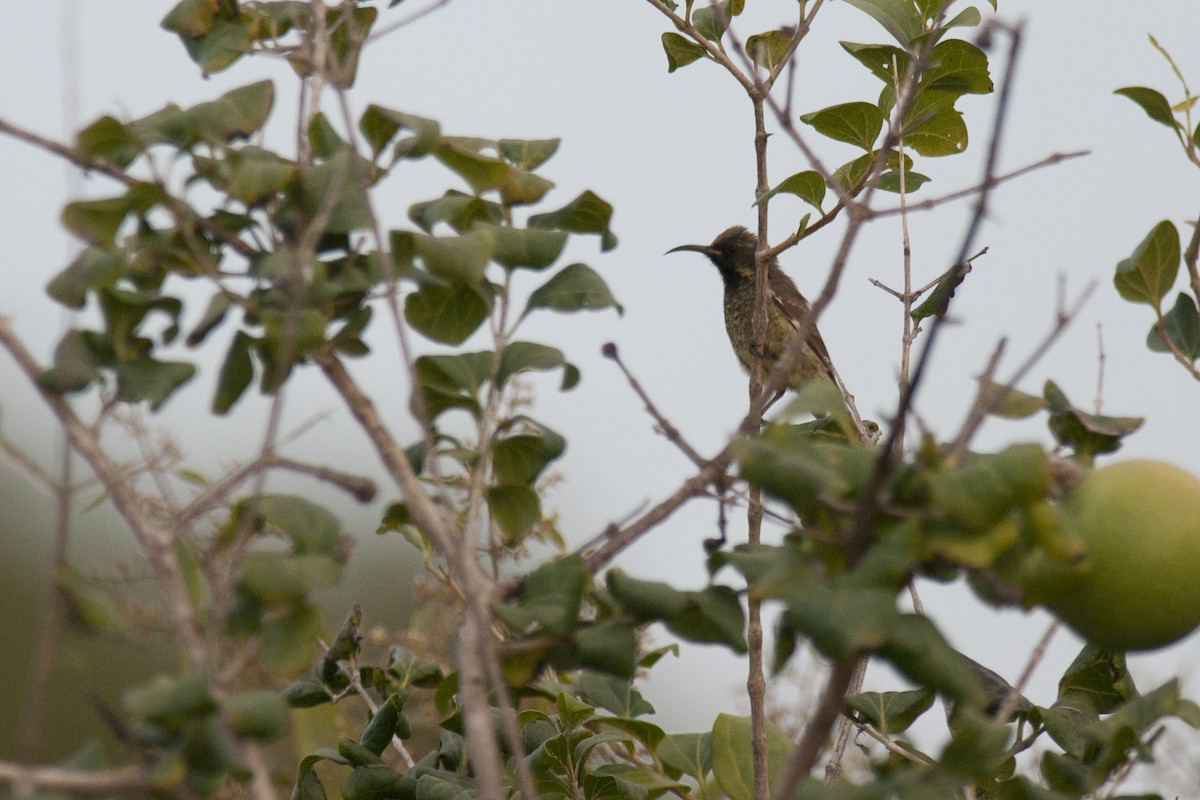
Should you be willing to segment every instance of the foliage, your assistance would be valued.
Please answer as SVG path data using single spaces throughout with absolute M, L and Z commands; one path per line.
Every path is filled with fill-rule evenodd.
M 1135 687 L 1122 654 L 1087 646 L 1063 675 L 1055 703 L 1039 708 L 1003 679 L 955 650 L 928 616 L 906 610 L 902 595 L 914 579 L 967 580 L 986 604 L 1042 602 L 1033 567 L 1048 560 L 1070 571 L 1081 556 L 1078 539 L 1059 516 L 1064 464 L 1077 471 L 1118 447 L 1142 420 L 1083 412 L 1051 381 L 1038 398 L 995 383 L 982 386 L 979 412 L 1021 418 L 1044 411 L 1055 450 L 1030 442 L 983 454 L 927 436 L 905 451 L 906 391 L 888 443 L 876 444 L 841 407 L 813 423 L 784 417 L 760 427 L 765 399 L 755 400 L 741 433 L 675 495 L 581 551 L 569 553 L 542 493 L 568 442 L 527 412 L 521 376 L 548 371 L 569 392 L 581 374 L 556 345 L 518 338 L 529 315 L 623 309 L 595 268 L 562 258 L 571 240 L 593 236 L 602 253 L 616 247 L 611 205 L 589 190 L 557 209 L 541 207 L 554 184 L 542 173 L 559 141 L 454 136 L 414 110 L 373 106 L 343 123 L 316 110 L 299 121 L 300 153 L 272 150 L 262 133 L 281 87 L 260 81 L 186 109 L 172 104 L 135 121 L 103 116 L 79 132 L 69 157 L 119 184 L 113 195 L 68 204 L 61 221 L 85 246 L 47 288 L 64 307 L 96 309 L 98 325 L 68 330 L 35 381 L 137 537 L 163 596 L 159 621 L 179 638 L 180 670 L 129 691 L 116 717 L 141 789 L 179 796 L 270 796 L 273 775 L 294 770 L 292 797 L 300 800 L 500 796 L 640 800 L 667 796 L 752 800 L 763 788 L 801 798 L 983 797 L 1076 799 L 1107 790 L 1133 760 L 1150 760 L 1165 718 L 1200 726 L 1200 711 L 1172 681 L 1143 694 Z M 252 385 L 276 398 L 301 369 L 317 368 L 339 394 L 397 487 L 379 531 L 400 534 L 427 566 L 433 601 L 452 623 L 421 632 L 435 644 L 370 641 L 356 606 L 327 646 L 313 593 L 339 582 L 348 552 L 338 517 L 309 498 L 246 490 L 248 476 L 279 466 L 272 444 L 247 474 L 207 484 L 187 508 L 151 504 L 108 457 L 62 396 L 90 392 L 109 406 L 166 403 L 189 380 L 209 382 L 214 415 L 233 413 Z M 983 23 L 981 9 L 961 1 L 849 0 L 881 27 L 882 42 L 841 42 L 845 55 L 879 84 L 872 95 L 799 114 L 803 128 L 852 153 L 828 173 L 814 167 L 757 187 L 756 207 L 793 195 L 813 209 L 798 219 L 791 246 L 883 192 L 911 194 L 930 184 L 939 158 L 960 154 L 972 143 L 959 99 L 994 91 L 988 53 L 957 35 Z M 647 650 L 642 632 L 658 623 L 674 638 L 762 656 L 754 620 L 763 604 L 779 613 L 771 669 L 781 671 L 801 646 L 814 648 L 838 677 L 863 658 L 885 662 L 913 685 L 905 692 L 833 691 L 796 743 L 760 716 L 717 716 L 709 730 L 673 734 L 654 722 L 636 681 L 670 650 Z M 257 53 L 285 56 L 306 86 L 352 87 L 365 43 L 390 5 L 182 0 L 162 20 L 206 76 Z M 779 545 L 753 540 L 713 550 L 707 585 L 687 589 L 604 567 L 623 546 L 656 527 L 686 500 L 738 484 L 765 494 L 794 515 L 795 526 Z M 661 36 L 670 72 L 705 61 L 741 78 L 758 111 L 802 44 L 821 3 L 799 2 L 797 21 L 738 40 L 739 0 L 701 6 L 652 1 L 674 28 Z M 1163 221 L 1117 269 L 1117 290 L 1157 313 L 1151 343 L 1192 364 L 1200 352 L 1194 295 L 1162 311 L 1181 259 L 1178 229 Z M 382 316 L 401 345 L 420 440 L 400 446 L 343 364 L 370 355 L 364 334 Z M 412 203 L 402 228 L 378 216 L 371 191 L 421 159 L 439 164 L 453 189 Z M 827 783 L 816 778 L 817 754 L 837 717 L 885 742 L 861 773 Z M 84 624 L 110 633 L 133 629 L 127 606 L 65 569 L 62 586 Z M 1175 135 L 1198 164 L 1187 89 L 1176 107 L 1149 88 L 1120 90 Z M 968 269 L 959 267 L 919 306 L 908 296 L 903 317 L 936 331 Z M 260 746 L 315 718 L 338 744 L 282 753 L 268 766 Z M 945 702 L 947 728 L 940 752 L 924 752 L 904 736 L 938 696 Z M 225 352 L 216 375 L 200 375 L 189 353 L 209 346 Z M 412 330 L 439 347 L 417 357 L 409 345 Z M 777 127 L 799 143 L 794 121 L 780 114 Z M 166 182 L 158 165 L 170 162 L 183 179 Z M 348 488 L 347 477 L 302 470 Z M 1181 256 L 1195 275 L 1195 241 Z M 756 154 L 767 176 L 765 129 Z M 517 275 L 537 283 L 521 297 Z
M 1187 289 L 1178 293 L 1174 305 L 1164 311 L 1163 303 L 1176 281 L 1181 259 L 1180 235 L 1176 225 L 1167 219 L 1155 225 L 1129 257 L 1117 264 L 1114 284 L 1121 297 L 1131 303 L 1148 305 L 1153 309 L 1156 320 L 1148 334 L 1146 344 L 1152 351 L 1172 354 L 1179 364 L 1199 381 L 1200 375 L 1195 363 L 1200 356 L 1200 315 L 1197 311 L 1197 299 L 1200 295 L 1200 225 L 1192 223 L 1193 233 L 1182 255 L 1189 279 Z M 1158 90 L 1137 86 L 1118 89 L 1115 93 L 1133 101 L 1154 121 L 1169 129 L 1174 135 L 1186 158 L 1196 167 L 1200 167 L 1200 122 L 1193 127 L 1193 113 L 1198 97 L 1192 94 L 1184 77 L 1169 54 L 1150 36 L 1150 42 L 1166 59 L 1179 81 L 1184 97 L 1174 105 Z

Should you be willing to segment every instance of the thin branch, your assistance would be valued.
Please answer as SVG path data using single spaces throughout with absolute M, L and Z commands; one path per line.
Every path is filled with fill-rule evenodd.
M 772 800 L 788 800 L 793 797 L 801 781 L 811 772 L 826 744 L 832 727 L 841 713 L 857 667 L 858 659 L 845 659 L 834 664 L 818 703 L 799 740 L 791 750 L 776 779 Z
M 988 190 L 1034 171 L 1080 157 L 1090 155 L 1090 151 L 1082 150 L 1062 153 L 1055 153 L 1038 161 L 1010 172 L 985 178 L 975 185 L 939 196 L 908 204 L 879 209 L 870 209 L 867 213 L 868 217 L 874 219 L 918 211 L 925 211 L 961 199 L 978 195 L 982 191 Z
M 1014 388 L 1046 353 L 1050 347 L 1077 316 L 1097 287 L 1097 281 L 1091 281 L 1084 289 L 1070 308 L 1060 308 L 1056 314 L 1055 323 L 1026 359 L 1014 372 L 1004 384 L 1005 387 Z M 960 455 L 964 453 L 970 440 L 986 415 L 992 397 L 990 393 L 981 407 L 982 414 L 974 404 L 951 447 L 950 453 Z M 983 402 L 981 394 L 977 396 L 976 404 Z
M 101 448 L 96 434 L 78 418 L 69 404 L 60 396 L 43 389 L 38 381 L 41 370 L 10 327 L 7 318 L 0 317 L 0 346 L 7 350 L 63 427 L 74 449 L 82 456 L 105 487 L 109 499 L 130 527 L 147 556 L 165 595 L 167 610 L 192 665 L 200 669 L 208 666 L 209 658 L 204 636 L 191 604 L 191 598 L 174 546 L 174 537 L 152 521 L 143 506 L 142 499 Z
M 143 182 L 106 159 L 98 158 L 84 158 L 69 147 L 45 138 L 0 119 L 0 131 L 60 157 L 87 171 L 98 172 L 129 186 Z M 249 257 L 257 254 L 257 250 L 233 233 L 208 218 L 183 212 L 192 210 L 185 202 L 167 193 L 165 185 L 157 184 L 164 197 L 164 202 L 174 215 L 180 228 L 185 229 L 191 224 L 196 224 L 220 242 L 229 246 L 241 255 Z
M 621 552 L 673 514 L 678 508 L 691 499 L 706 494 L 708 486 L 723 477 L 732 460 L 731 448 L 727 445 L 717 456 L 707 462 L 697 474 L 685 480 L 678 489 L 627 526 L 606 531 L 601 543 L 584 554 L 585 567 L 594 574 L 606 565 Z
M 13 785 L 15 795 L 19 795 L 24 787 L 37 791 L 68 792 L 97 795 L 127 792 L 149 791 L 155 784 L 151 775 L 139 767 L 125 767 L 102 770 L 76 770 L 55 766 L 32 766 L 0 761 L 0 781 Z
M 842 760 L 849 742 L 850 733 L 855 724 L 848 716 L 842 715 L 838 724 L 838 731 L 831 756 L 825 768 L 825 786 L 837 784 L 842 770 Z M 861 690 L 869 660 L 866 656 L 858 659 L 850 685 L 847 689 L 846 696 L 852 696 L 858 694 Z
M 874 739 L 890 752 L 894 753 L 919 766 L 931 766 L 936 762 L 912 750 L 901 746 L 869 723 L 860 723 L 856 727 Z
M 412 24 L 427 15 L 449 4 L 450 0 L 439 0 L 422 9 L 416 11 L 401 19 L 392 22 L 377 29 L 366 39 L 366 43 L 373 42 Z
M 882 457 L 877 460 L 864 490 L 847 547 L 852 560 L 866 547 L 870 539 L 871 528 L 880 509 L 882 487 L 895 463 L 894 457 L 902 428 L 897 422 L 909 413 L 917 390 L 921 384 L 946 318 L 944 313 L 935 316 L 909 383 L 901 394 Z M 996 116 L 985 162 L 983 186 L 970 221 L 964 234 L 955 263 L 962 264 L 973 245 L 975 236 L 986 214 L 991 190 L 991 182 L 999 156 L 1001 136 L 1007 116 L 1021 39 L 1021 26 L 1007 28 L 1010 36 L 1010 47 L 997 102 Z
M 661 413 L 645 391 L 638 380 L 634 377 L 621 359 L 615 343 L 606 343 L 602 348 L 602 354 L 614 362 L 626 378 L 631 388 L 643 403 L 645 409 L 654 420 L 659 431 L 672 443 L 696 466 L 702 468 L 705 462 L 704 458 L 684 439 L 676 427 Z
M 704 48 L 709 58 L 715 61 L 725 68 L 743 88 L 749 95 L 754 96 L 760 92 L 756 81 L 740 70 L 719 46 L 706 38 L 689 22 L 674 12 L 671 7 L 663 0 L 645 0 L 653 6 L 671 21 L 679 31 L 688 35 L 695 43 Z
M 1044 657 L 1051 640 L 1061 626 L 1061 622 L 1057 618 L 1053 618 L 1032 652 L 1022 672 L 1017 681 L 1008 691 L 993 716 L 994 721 L 1000 723 L 1007 723 L 1016 710 L 1022 698 L 1022 693 L 1032 676 L 1034 670 Z
M 1183 260 L 1189 275 L 1193 295 L 1200 302 L 1200 268 L 1197 267 L 1200 260 L 1200 218 L 1193 225 L 1193 233 L 1183 253 Z

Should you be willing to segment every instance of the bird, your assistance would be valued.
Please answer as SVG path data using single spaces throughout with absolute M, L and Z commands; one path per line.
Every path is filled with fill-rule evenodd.
M 725 285 L 723 307 L 726 330 L 734 352 L 744 369 L 749 373 L 755 356 L 753 318 L 756 302 L 756 266 L 757 236 L 742 226 L 733 226 L 722 232 L 708 245 L 686 244 L 671 249 L 666 253 L 695 252 L 704 254 L 717 268 Z M 772 257 L 767 266 L 767 317 L 760 357 L 765 380 L 794 337 L 801 321 L 809 312 L 810 304 Z M 804 345 L 780 392 L 787 388 L 797 392 L 814 380 L 827 379 L 839 386 L 827 348 L 815 325 L 810 325 Z

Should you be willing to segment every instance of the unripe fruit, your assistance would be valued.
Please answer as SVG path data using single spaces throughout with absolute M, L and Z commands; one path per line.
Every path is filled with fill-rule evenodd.
M 1175 642 L 1200 625 L 1200 480 L 1181 469 L 1156 461 L 1128 461 L 1093 470 L 1063 498 L 1060 508 L 1062 523 L 1085 543 L 1087 557 L 1078 570 L 1055 569 L 1056 585 L 1042 599 L 1043 604 L 1093 644 L 1113 650 L 1140 650 L 1157 648 Z

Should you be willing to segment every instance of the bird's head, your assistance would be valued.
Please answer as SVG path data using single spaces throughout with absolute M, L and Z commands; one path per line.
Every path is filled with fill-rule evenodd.
M 755 273 L 755 264 L 757 244 L 757 237 L 743 226 L 734 226 L 722 232 L 708 245 L 683 245 L 670 249 L 668 253 L 687 251 L 701 253 L 707 256 L 719 270 L 726 282 L 734 282 L 744 279 L 752 279 Z

